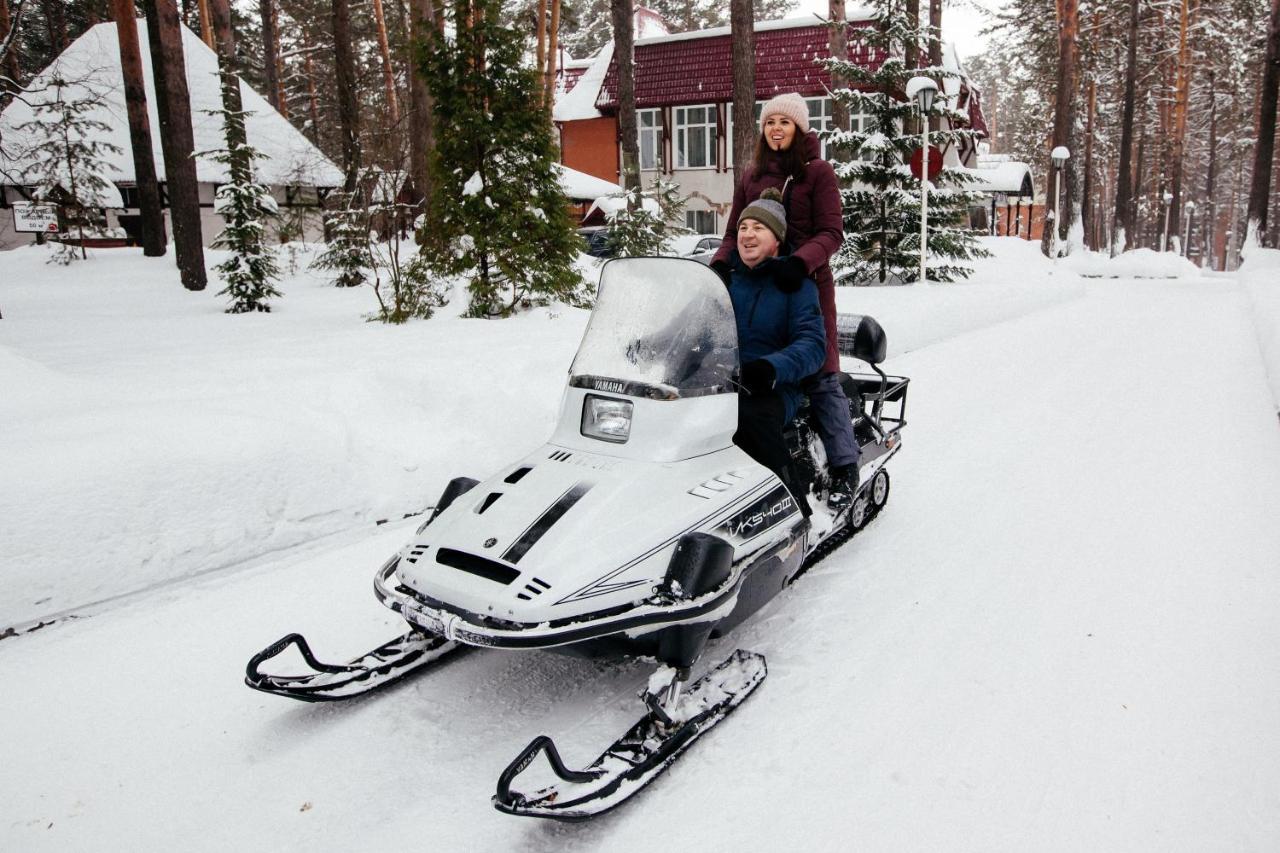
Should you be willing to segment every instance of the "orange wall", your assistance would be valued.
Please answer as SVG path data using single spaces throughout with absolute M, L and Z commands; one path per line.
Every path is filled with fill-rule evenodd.
M 562 163 L 568 167 L 614 183 L 618 181 L 619 171 L 616 119 L 611 117 L 564 122 L 561 126 Z

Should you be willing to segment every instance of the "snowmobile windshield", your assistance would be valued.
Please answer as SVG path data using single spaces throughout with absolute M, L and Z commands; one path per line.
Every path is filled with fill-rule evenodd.
M 582 342 L 570 370 L 570 385 L 658 399 L 670 399 L 734 392 L 731 378 L 738 365 L 737 333 L 733 308 L 727 291 L 719 277 L 705 265 L 693 260 L 674 258 L 631 258 L 611 260 L 604 267 L 596 303 Z

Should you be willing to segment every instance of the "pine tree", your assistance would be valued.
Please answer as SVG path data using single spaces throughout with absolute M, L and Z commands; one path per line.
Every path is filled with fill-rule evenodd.
M 832 96 L 848 106 L 851 114 L 864 113 L 871 117 L 859 131 L 830 131 L 828 144 L 851 155 L 848 160 L 834 164 L 842 185 L 846 238 L 832 265 L 840 275 L 861 283 L 919 279 L 920 183 L 905 165 L 922 140 L 919 133 L 904 134 L 904 130 L 920 125 L 915 104 L 898 99 L 909 78 L 922 74 L 938 80 L 959 75 L 938 65 L 918 70 L 906 68 L 903 56 L 906 43 L 922 44 L 924 31 L 909 25 L 902 0 L 872 0 L 873 25 L 850 30 L 850 39 L 868 46 L 872 54 L 885 57 L 877 67 L 830 59 L 823 61 L 828 71 L 864 88 L 837 89 Z M 964 188 L 973 179 L 965 173 L 945 168 L 929 189 L 928 248 L 928 277 L 935 282 L 966 278 L 973 270 L 962 262 L 988 255 L 967 225 L 967 209 L 982 197 Z M 931 145 L 958 145 L 975 139 L 972 129 L 933 130 L 928 134 Z M 927 116 L 957 118 L 964 115 L 950 108 L 941 91 Z
M 420 52 L 423 73 L 436 100 L 437 143 L 431 165 L 434 193 L 418 238 L 425 267 L 437 275 L 468 275 L 471 299 L 468 311 L 473 316 L 508 315 L 523 304 L 552 299 L 579 301 L 583 282 L 574 267 L 579 245 L 555 168 L 557 158 L 547 114 L 540 107 L 537 71 L 521 65 L 525 44 L 520 33 L 502 25 L 501 4 L 492 0 L 457 3 L 454 36 L 436 39 L 433 50 Z
M 83 244 L 86 229 L 95 230 L 105 225 L 100 210 L 113 188 L 106 175 L 108 169 L 107 156 L 122 154 L 121 147 L 101 140 L 112 130 L 107 124 L 90 116 L 102 105 L 102 99 L 88 86 L 72 88 L 68 82 L 57 76 L 48 83 L 54 97 L 32 103 L 33 118 L 15 128 L 30 140 L 22 158 L 30 164 L 22 171 L 22 181 L 34 188 L 33 199 L 38 202 L 57 203 L 61 209 L 68 234 L 74 233 L 81 241 L 80 258 L 88 259 Z M 65 264 L 75 259 L 74 250 L 64 244 L 50 260 Z
M 366 271 L 371 265 L 368 236 L 371 222 L 369 210 L 358 202 L 356 193 L 335 192 L 328 197 L 329 209 L 324 216 L 325 229 L 328 239 L 325 250 L 310 264 L 312 268 L 337 273 L 331 283 L 338 287 L 358 287 L 366 281 Z
M 234 149 L 230 147 L 201 152 L 201 156 L 230 167 L 231 180 L 217 189 L 214 211 L 223 217 L 225 226 L 211 244 L 215 248 L 231 250 L 232 256 L 214 267 L 226 285 L 218 295 L 230 296 L 232 300 L 226 313 L 270 312 L 270 306 L 265 300 L 282 295 L 271 284 L 280 275 L 275 252 L 267 243 L 266 220 L 278 214 L 278 206 L 267 187 L 256 181 L 252 173 L 252 163 L 264 156 L 246 143 L 237 142 Z M 204 111 L 221 117 L 225 126 L 238 123 L 243 127 L 245 112 L 225 109 Z

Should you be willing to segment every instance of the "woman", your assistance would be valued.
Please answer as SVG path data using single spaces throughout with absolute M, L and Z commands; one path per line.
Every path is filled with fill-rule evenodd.
M 769 188 L 779 189 L 786 212 L 788 257 L 776 275 L 782 288 L 798 289 L 807 277 L 817 284 L 826 337 L 826 356 L 821 369 L 803 384 L 826 452 L 833 479 L 828 501 L 835 507 L 849 504 L 857 488 L 859 448 L 852 431 L 848 400 L 840 386 L 834 279 L 828 262 L 843 242 L 843 213 L 838 181 L 830 164 L 820 158 L 821 148 L 817 134 L 809 128 L 808 105 L 796 92 L 775 96 L 761 110 L 761 132 L 754 163 L 745 170 L 735 192 L 724 239 L 710 265 L 728 282 L 731 256 L 735 249 L 739 218 L 744 208 Z

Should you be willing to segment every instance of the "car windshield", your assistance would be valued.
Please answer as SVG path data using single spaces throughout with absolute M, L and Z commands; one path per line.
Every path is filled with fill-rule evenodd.
M 715 273 L 697 261 L 675 258 L 632 258 L 609 261 L 604 267 L 596 303 L 582 342 L 570 370 L 571 385 L 663 399 L 733 392 L 731 377 L 738 365 L 737 334 L 732 304 L 723 283 Z

